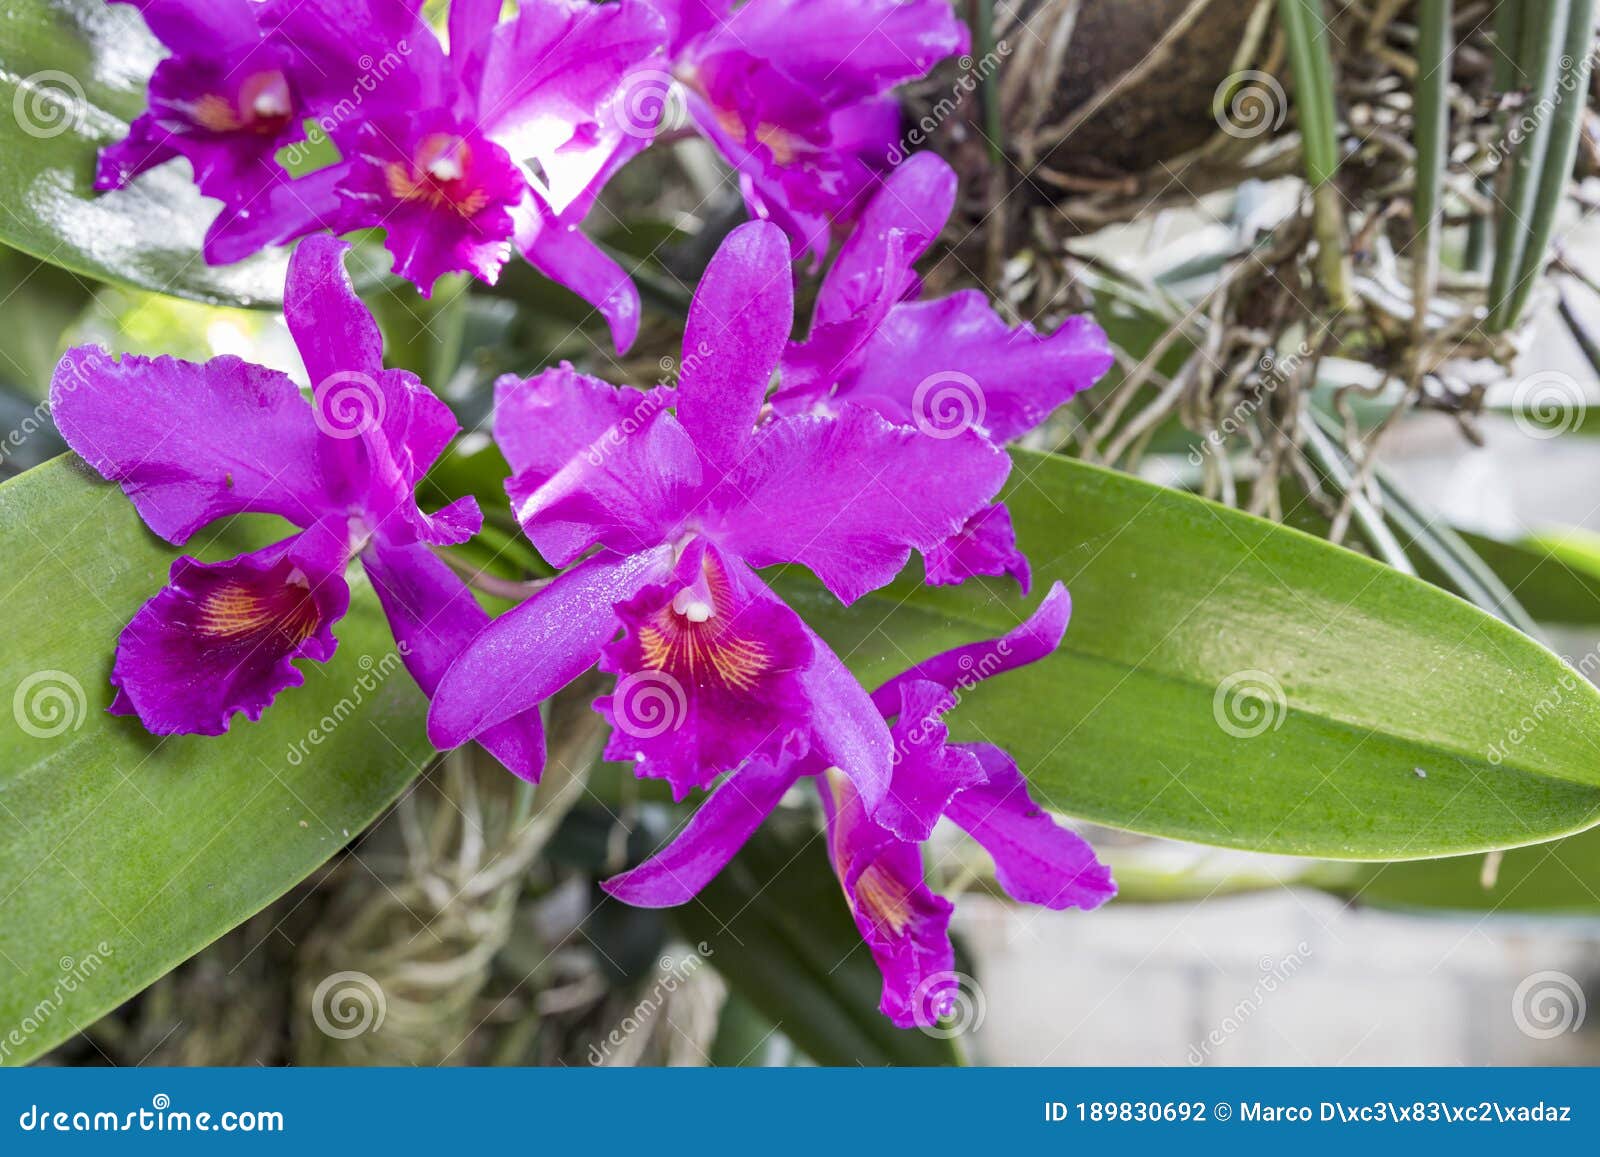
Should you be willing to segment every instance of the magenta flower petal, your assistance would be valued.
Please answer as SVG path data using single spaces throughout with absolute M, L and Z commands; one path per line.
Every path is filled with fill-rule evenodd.
M 483 69 L 492 45 L 492 38 L 504 7 L 503 0 L 450 0 L 447 16 L 449 55 L 456 74 L 468 92 L 479 92 L 482 86 Z
M 958 585 L 971 577 L 995 577 L 1008 574 L 1017 581 L 1023 593 L 1027 594 L 1031 586 L 1031 567 L 1018 547 L 1009 511 L 1004 504 L 996 503 L 984 508 L 970 518 L 961 531 L 925 554 L 926 580 L 929 585 Z
M 902 685 L 909 681 L 930 681 L 953 692 L 963 690 L 997 674 L 1038 661 L 1053 653 L 1064 636 L 1071 614 L 1071 599 L 1063 584 L 1055 582 L 1029 618 L 1000 639 L 983 641 L 954 648 L 931 657 L 884 683 L 872 695 L 873 702 L 880 711 L 890 715 L 899 709 Z
M 686 42 L 714 29 L 727 20 L 733 7 L 733 0 L 654 0 L 655 5 L 666 17 L 669 38 L 668 51 L 675 56 Z
M 1114 361 L 1103 330 L 1087 317 L 1071 316 L 1050 336 L 1039 336 L 1030 326 L 1008 327 L 980 291 L 962 291 L 940 300 L 904 305 L 892 311 L 863 353 L 859 369 L 838 391 L 836 397 L 874 408 L 894 421 L 947 430 L 951 424 L 942 412 L 942 393 L 958 389 L 959 424 L 976 428 L 998 444 L 1011 441 L 1043 422 L 1057 407 L 1092 385 Z
M 130 123 L 128 135 L 121 140 L 103 148 L 98 157 L 94 187 L 96 191 L 121 189 L 140 174 L 181 155 L 173 138 L 173 131 L 163 126 L 159 118 L 151 113 L 143 113 Z
M 394 273 L 416 284 L 426 297 L 439 276 L 465 271 L 492 285 L 511 253 L 514 228 L 512 213 L 526 195 L 526 179 L 508 154 L 471 124 L 441 109 L 395 116 L 375 116 L 362 123 L 350 142 L 352 166 L 340 189 L 350 206 L 353 220 L 386 228 L 385 246 L 395 256 Z
M 288 55 L 308 116 L 318 119 L 337 140 L 366 116 L 370 105 L 382 109 L 451 107 L 457 98 L 453 74 L 440 43 L 422 16 L 422 0 L 269 0 L 257 8 L 270 41 Z
M 339 189 L 348 172 L 348 165 L 337 164 L 294 179 L 281 171 L 262 181 L 246 198 L 234 203 L 225 203 L 208 229 L 203 242 L 203 255 L 209 264 L 226 264 L 239 261 L 266 247 L 287 244 L 304 235 L 322 230 L 341 232 L 357 226 Z
M 901 840 L 872 820 L 863 802 L 846 777 L 830 771 L 818 779 L 827 820 L 829 851 L 855 923 L 884 978 L 879 1010 L 898 1027 L 930 1026 L 944 1013 L 955 959 L 947 930 L 953 905 L 926 887 L 919 845 Z
M 949 439 L 933 438 L 855 407 L 848 407 L 835 419 L 801 416 L 774 419 L 761 427 L 743 459 L 708 501 L 723 520 L 722 542 L 757 567 L 787 562 L 805 564 L 845 604 L 890 581 L 905 564 L 912 549 L 930 550 L 956 532 L 1001 488 L 1011 464 L 1004 453 L 969 431 Z
M 793 317 L 793 289 L 788 247 L 781 233 L 768 223 L 750 222 L 732 231 L 717 251 L 695 293 L 685 330 L 683 358 L 679 367 L 678 415 L 704 457 L 725 469 L 736 467 L 747 451 L 771 379 L 790 334 Z
M 907 680 L 898 684 L 902 702 L 891 732 L 894 743 L 894 770 L 887 796 L 872 813 L 874 819 L 901 839 L 919 842 L 927 839 L 957 793 L 987 781 L 983 768 L 971 752 L 947 743 L 949 733 L 941 717 L 956 704 L 955 694 L 935 683 L 924 680 Z
M 306 238 L 292 255 L 286 281 L 285 317 L 312 383 L 312 414 L 320 434 L 315 451 L 327 493 L 343 505 L 359 508 L 368 531 L 388 522 L 390 537 L 406 526 L 413 538 L 442 545 L 463 542 L 477 532 L 482 522 L 474 499 L 464 499 L 431 516 L 416 507 L 413 490 L 460 428 L 450 410 L 409 372 L 382 368 L 382 336 L 372 316 L 356 294 L 343 262 L 349 244 L 326 236 Z
M 332 238 L 314 237 L 299 245 L 292 257 L 286 277 L 284 313 L 286 322 L 314 387 L 335 374 L 356 372 L 374 375 L 383 370 L 383 341 L 377 323 L 356 294 L 343 260 L 350 245 Z
M 899 105 L 885 94 L 898 82 L 924 75 L 939 59 L 965 49 L 969 36 L 944 0 L 866 0 L 757 0 L 728 13 L 678 7 L 675 69 L 688 91 L 691 115 L 738 172 L 752 214 L 773 220 L 789 234 L 797 253 L 827 251 L 830 221 L 846 221 L 855 214 L 860 200 L 897 150 Z M 720 18 L 708 27 L 707 14 Z M 689 26 L 703 31 L 684 36 Z
M 114 0 L 137 9 L 154 35 L 171 50 L 183 52 L 229 48 L 252 43 L 260 36 L 250 0 Z
M 1003 751 L 989 744 L 974 744 L 968 749 L 981 761 L 989 782 L 962 792 L 950 805 L 948 814 L 989 852 L 995 863 L 997 883 L 1014 899 L 1055 909 L 1076 908 L 1094 909 L 1117 894 L 1109 868 L 1099 861 L 1090 845 L 1074 832 L 1057 824 L 1032 801 L 1025 781 L 1013 760 Z
M 264 41 L 256 20 L 260 8 L 247 0 L 218 0 L 208 4 L 185 0 L 144 0 L 136 4 L 150 29 L 172 53 L 158 64 L 148 85 L 148 110 L 136 119 L 127 138 L 103 151 L 94 186 L 100 190 L 119 188 L 148 168 L 180 154 L 189 160 L 201 191 L 235 206 L 249 200 L 283 171 L 274 158 L 279 149 L 301 137 L 302 102 L 289 77 L 289 62 L 279 48 Z
M 535 707 L 597 662 L 603 645 L 615 635 L 620 624 L 612 608 L 670 573 L 670 548 L 661 548 L 634 556 L 600 555 L 565 573 L 521 605 L 500 616 L 472 642 L 447 671 L 436 690 L 429 716 L 429 735 L 439 748 L 453 748 L 493 726 Z
M 706 886 L 731 860 L 799 778 L 795 760 L 787 757 L 774 761 L 754 759 L 729 775 L 710 795 L 684 827 L 665 847 L 639 866 L 603 881 L 601 887 L 614 898 L 638 907 L 659 908 L 684 904 Z
M 893 85 L 925 75 L 939 60 L 968 50 L 970 34 L 945 0 L 755 0 L 738 8 L 724 26 L 710 33 L 696 51 L 707 57 L 738 51 L 759 56 L 829 104 L 851 102 L 884 92 Z
M 953 207 L 956 185 L 954 170 L 934 153 L 914 154 L 884 181 L 830 268 L 818 292 L 811 331 L 805 342 L 792 344 L 783 356 L 782 387 L 772 401 L 780 413 L 800 412 L 827 400 L 837 382 L 851 378 L 864 352 L 894 307 L 921 288 L 912 266 L 935 239 Z
M 535 486 L 538 477 L 513 476 L 507 487 L 518 521 L 541 554 L 555 565 L 565 566 L 596 544 L 628 554 L 676 539 L 701 483 L 701 466 L 696 447 L 673 414 L 659 410 L 639 428 L 601 450 L 574 455 L 551 479 Z
M 202 525 L 241 512 L 277 514 L 303 527 L 329 507 L 315 477 L 284 466 L 314 459 L 317 432 L 311 414 L 292 381 L 283 374 L 227 356 L 201 365 L 167 357 L 153 359 L 126 354 L 119 362 L 94 346 L 71 348 L 56 368 L 50 393 L 53 416 L 67 444 L 107 479 L 119 483 L 149 527 L 168 541 L 181 544 Z
M 304 675 L 292 665 L 296 657 L 325 662 L 337 647 L 331 628 L 345 613 L 350 595 L 342 573 L 348 557 L 340 528 L 320 524 L 260 551 L 225 562 L 206 564 L 184 556 L 172 565 L 169 584 L 136 614 L 121 635 L 110 681 L 120 690 L 112 709 L 119 714 L 136 713 L 150 733 L 223 734 L 236 711 L 256 720 L 281 689 L 302 684 Z
M 890 788 L 893 768 L 893 742 L 889 729 L 862 686 L 825 642 L 807 627 L 812 643 L 813 661 L 801 676 L 807 697 L 814 706 L 811 724 L 811 756 L 814 762 L 843 769 L 870 811 L 880 808 Z
M 494 436 L 520 486 L 529 494 L 552 478 L 575 457 L 582 456 L 593 465 L 642 428 L 655 414 L 673 404 L 675 393 L 669 388 L 658 387 L 644 391 L 621 388 L 574 370 L 568 362 L 527 379 L 505 374 L 495 383 Z
M 542 194 L 558 217 L 591 192 L 601 175 L 615 167 L 614 152 L 630 144 L 635 152 L 646 140 L 601 133 L 602 112 L 616 97 L 634 68 L 660 50 L 667 34 L 662 15 L 644 0 L 597 4 L 582 0 L 531 0 L 520 5 L 517 17 L 496 27 L 485 61 L 478 106 L 482 131 L 518 159 L 534 159 L 542 174 Z
M 613 728 L 606 758 L 635 761 L 637 775 L 668 780 L 678 799 L 752 758 L 776 761 L 795 735 L 803 736 L 811 712 L 799 674 L 811 662 L 811 638 L 795 613 L 768 592 L 743 565 L 726 559 L 699 539 L 684 554 L 668 583 L 649 586 L 615 608 L 625 634 L 602 650 L 600 669 L 619 678 L 614 694 L 596 699 L 595 707 Z
M 379 539 L 363 557 L 363 565 L 386 614 L 404 664 L 425 695 L 432 696 L 448 667 L 491 621 L 459 577 L 424 544 L 394 545 Z M 478 741 L 516 775 L 536 782 L 545 759 L 544 730 L 536 706 L 484 731 Z
M 532 266 L 594 307 L 607 320 L 617 352 L 625 353 L 635 341 L 640 323 L 641 305 L 638 291 L 628 273 L 609 255 L 580 231 L 575 223 L 562 223 L 530 192 L 513 212 L 515 246 Z
M 935 153 L 915 153 L 885 178 L 831 265 L 817 294 L 815 322 L 827 324 L 844 320 L 880 296 L 882 284 L 887 283 L 890 296 L 898 300 L 914 292 L 918 282 L 911 268 L 938 236 L 954 207 L 957 185 L 956 173 Z

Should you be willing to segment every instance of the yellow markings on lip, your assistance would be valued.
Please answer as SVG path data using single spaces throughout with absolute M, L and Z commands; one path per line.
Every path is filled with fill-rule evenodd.
M 887 928 L 892 935 L 902 935 L 912 919 L 909 888 L 878 861 L 868 864 L 855 879 L 853 894 L 842 882 L 850 877 L 854 860 L 850 826 L 859 820 L 860 813 L 852 807 L 858 798 L 854 786 L 840 768 L 831 767 L 823 775 L 831 797 L 833 814 L 829 829 L 830 848 L 846 900 L 854 912 L 864 912 L 878 928 Z
M 741 634 L 735 624 L 726 572 L 709 554 L 703 565 L 705 589 L 709 594 L 709 610 L 692 603 L 695 615 L 680 613 L 672 604 L 662 608 L 638 631 L 644 667 L 681 675 L 690 684 L 712 681 L 733 692 L 750 692 L 773 667 L 772 651 L 764 641 Z
M 856 881 L 855 889 L 858 906 L 865 908 L 876 924 L 887 925 L 895 936 L 903 934 L 911 919 L 908 890 L 901 881 L 876 862 L 863 870 Z
M 686 87 L 705 100 L 718 124 L 729 136 L 742 142 L 752 135 L 746 123 L 737 110 L 717 104 L 711 97 L 697 70 L 686 65 L 676 70 L 675 77 Z M 793 164 L 801 147 L 795 136 L 782 126 L 770 122 L 757 125 L 753 134 L 756 140 L 769 149 L 775 162 L 782 165 Z
M 194 102 L 190 115 L 195 124 L 213 133 L 229 133 L 244 130 L 264 134 L 276 133 L 286 123 L 292 112 L 287 81 L 282 72 L 274 70 L 251 75 L 241 84 L 234 100 L 219 94 L 207 94 Z
M 299 643 L 313 634 L 320 622 L 320 612 L 305 579 L 285 562 L 256 584 L 237 579 L 228 579 L 205 594 L 199 602 L 195 625 L 200 634 L 219 641 L 230 641 L 278 634 L 294 643 Z M 279 585 L 269 585 L 276 579 Z
M 244 125 L 232 102 L 219 95 L 209 94 L 195 102 L 191 116 L 195 123 L 212 132 L 221 133 L 237 131 Z
M 383 168 L 388 193 L 399 201 L 420 201 L 436 209 L 450 208 L 468 219 L 476 215 L 488 204 L 488 194 L 482 187 L 464 188 L 471 155 L 466 142 L 451 134 L 431 134 L 419 143 L 411 163 L 390 162 Z

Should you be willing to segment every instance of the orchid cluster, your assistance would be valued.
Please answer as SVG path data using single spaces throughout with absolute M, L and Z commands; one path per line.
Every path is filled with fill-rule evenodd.
M 782 0 L 589 3 L 524 0 L 515 19 L 499 21 L 499 0 L 455 0 L 447 53 L 406 0 L 193 3 L 146 0 L 139 5 L 173 53 L 151 81 L 151 110 L 103 160 L 107 185 L 178 154 L 225 207 L 207 243 L 213 257 L 308 233 L 290 257 L 284 312 L 312 385 L 308 397 L 288 376 L 226 356 L 201 364 L 71 349 L 51 385 L 55 418 L 72 449 L 124 490 L 150 529 L 179 546 L 208 524 L 245 512 L 279 515 L 298 529 L 281 542 L 222 563 L 179 557 L 167 583 L 127 624 L 113 663 L 114 713 L 136 715 L 151 733 L 219 734 L 304 679 L 296 660 L 327 661 L 351 597 L 346 570 L 359 559 L 410 672 L 429 699 L 428 735 L 442 749 L 477 740 L 517 776 L 536 781 L 546 760 L 540 705 L 594 667 L 615 681 L 593 705 L 611 728 L 605 755 L 668 783 L 676 799 L 709 792 L 680 834 L 653 858 L 604 884 L 611 895 L 642 907 L 682 904 L 713 878 L 772 811 L 805 783 L 819 794 L 832 862 L 859 930 L 884 976 L 881 1011 L 900 1027 L 933 1025 L 955 997 L 949 903 L 925 882 L 922 851 L 942 818 L 965 830 L 991 854 L 999 886 L 1016 899 L 1053 908 L 1096 908 L 1115 888 L 1087 843 L 1038 808 L 1015 761 L 992 743 L 952 743 L 943 718 L 975 682 L 1048 657 L 1066 632 L 1071 602 L 1059 582 L 1011 634 L 930 657 L 870 692 L 759 572 L 780 563 L 806 568 L 843 605 L 885 586 L 920 552 L 929 584 L 1031 575 L 1000 493 L 1012 465 L 1004 449 L 1105 372 L 1111 359 L 1103 333 L 1076 317 L 1046 336 L 1002 320 L 979 291 L 925 300 L 914 265 L 938 237 L 955 201 L 955 174 L 931 153 L 877 176 L 869 147 L 895 124 L 887 88 L 966 43 L 943 0 Z M 424 513 L 414 490 L 458 430 L 450 411 L 411 373 L 383 367 L 381 335 L 344 270 L 345 243 L 319 233 L 384 223 L 401 272 L 421 282 L 462 267 L 491 280 L 510 244 L 586 293 L 625 339 L 638 313 L 604 258 L 573 227 L 600 182 L 641 143 L 622 116 L 659 59 L 688 93 L 691 114 L 736 166 L 755 217 L 726 236 L 692 298 L 677 382 L 638 391 L 562 366 L 496 383 L 493 434 L 512 471 L 505 488 L 516 522 L 558 575 L 492 621 L 446 558 L 482 524 L 472 498 Z M 353 65 L 401 42 L 409 79 L 347 121 L 333 114 Z M 291 179 L 272 162 L 301 119 L 324 116 L 344 158 L 331 168 Z M 826 253 L 841 221 L 855 223 L 821 282 L 807 338 L 793 340 L 795 259 Z
M 445 47 L 421 15 L 422 0 L 118 0 L 135 5 L 169 53 L 150 79 L 149 108 L 101 158 L 96 189 L 119 189 L 147 169 L 179 156 L 189 161 L 201 192 L 223 203 L 203 245 L 207 262 L 226 263 L 309 234 L 383 227 L 396 273 L 427 294 L 445 273 L 469 273 L 492 285 L 515 247 L 531 265 L 584 298 L 606 318 L 619 351 L 632 345 L 639 323 L 639 294 L 628 274 L 578 228 L 611 175 L 654 140 L 673 90 L 682 91 L 695 122 L 736 170 L 751 214 L 780 223 L 798 251 L 826 254 L 832 224 L 848 222 L 876 175 L 887 167 L 899 129 L 899 106 L 887 91 L 966 47 L 969 38 L 943 0 L 754 0 L 735 9 L 731 0 L 522 0 L 513 19 L 501 20 L 502 0 L 452 0 Z M 309 153 L 308 136 L 338 153 L 337 161 L 294 175 L 283 163 Z

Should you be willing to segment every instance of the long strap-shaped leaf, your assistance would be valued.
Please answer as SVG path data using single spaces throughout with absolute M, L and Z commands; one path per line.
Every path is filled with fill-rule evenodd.
M 1452 0 L 1420 0 L 1419 9 L 1418 77 L 1416 82 L 1414 143 L 1417 157 L 1416 183 L 1413 201 L 1413 217 L 1417 232 L 1413 245 L 1413 331 L 1419 339 L 1424 332 L 1426 317 L 1437 275 L 1442 178 L 1447 158 L 1449 113 L 1448 96 L 1451 68 L 1451 44 Z
M 1516 325 L 1542 271 L 1556 218 L 1570 182 L 1577 153 L 1588 95 L 1593 47 L 1596 0 L 1572 0 L 1554 93 L 1555 104 L 1547 149 L 1533 201 L 1527 239 L 1505 310 L 1504 325 Z
M 1327 38 L 1326 17 L 1322 0 L 1279 0 L 1279 12 L 1286 34 L 1295 83 L 1295 98 L 1300 126 L 1306 176 L 1311 187 L 1315 231 L 1318 242 L 1318 267 L 1324 291 L 1335 309 L 1342 308 L 1348 299 L 1348 273 L 1344 247 L 1342 198 L 1333 181 L 1339 162 L 1335 87 Z
M 1520 140 L 1506 142 L 1512 146 L 1510 173 L 1497 212 L 1496 254 L 1490 283 L 1488 329 L 1496 332 L 1514 325 L 1513 297 L 1534 228 L 1535 202 L 1553 134 L 1552 116 L 1560 71 L 1560 59 L 1572 6 L 1569 0 L 1526 0 L 1517 40 L 1517 70 L 1527 87 L 1526 101 L 1508 122 L 1508 137 L 1528 128 Z

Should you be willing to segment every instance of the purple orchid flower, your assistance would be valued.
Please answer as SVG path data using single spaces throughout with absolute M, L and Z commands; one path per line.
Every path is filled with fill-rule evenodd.
M 110 682 L 118 688 L 111 711 L 137 715 L 151 733 L 222 734 L 237 711 L 257 720 L 279 691 L 304 682 L 294 659 L 328 660 L 337 646 L 332 629 L 348 608 L 347 564 L 360 556 L 393 630 L 402 660 L 425 693 L 431 693 L 455 654 L 490 621 L 464 584 L 431 548 L 470 539 L 482 524 L 475 499 L 464 498 L 431 515 L 418 509 L 413 489 L 458 429 L 449 411 L 412 373 L 382 368 L 380 331 L 354 292 L 343 266 L 344 243 L 324 236 L 304 240 L 290 259 L 285 316 L 315 388 L 310 405 L 287 375 L 225 355 L 203 364 L 128 355 L 117 361 L 93 345 L 67 351 L 50 388 L 53 415 L 66 442 L 105 478 L 119 483 L 148 527 L 179 546 L 205 525 L 244 512 L 276 514 L 300 528 L 296 534 L 252 553 L 214 564 L 183 556 L 172 565 L 169 584 L 137 612 L 120 637 Z M 518 774 L 531 775 L 543 761 L 543 738 L 537 711 L 511 715 L 484 737 L 486 747 Z
M 521 526 L 546 560 L 571 569 L 492 625 L 452 665 L 434 695 L 429 732 L 439 747 L 453 747 L 545 699 L 595 664 L 618 677 L 616 692 L 595 703 L 614 728 L 607 756 L 637 761 L 639 774 L 666 778 L 679 796 L 754 756 L 815 753 L 850 771 L 862 796 L 875 806 L 887 789 L 892 743 L 881 716 L 835 655 L 758 577 L 754 568 L 783 563 L 804 564 L 845 603 L 893 579 L 912 552 L 941 542 L 999 489 L 1010 466 L 1005 455 L 974 434 L 939 442 L 859 408 L 837 419 L 801 416 L 758 423 L 767 388 L 792 326 L 792 288 L 788 239 L 771 223 L 750 222 L 730 234 L 707 269 L 690 308 L 678 385 L 640 393 L 561 369 L 498 383 L 494 431 L 515 473 L 506 486 Z
M 308 98 L 322 113 L 322 126 L 347 160 L 338 190 L 345 212 L 343 227 L 383 225 L 397 272 L 427 293 L 439 275 L 467 271 L 492 285 L 515 245 L 534 266 L 590 301 L 609 320 L 618 349 L 630 346 L 639 322 L 638 294 L 626 273 L 576 229 L 605 179 L 645 143 L 618 129 L 612 103 L 622 98 L 625 81 L 664 41 L 664 20 L 645 0 L 595 4 L 582 0 L 532 0 L 521 5 L 515 18 L 502 22 L 498 0 L 454 0 L 450 8 L 448 55 L 410 0 L 384 0 L 388 19 L 362 17 L 354 0 L 274 0 L 274 39 L 285 45 L 300 74 L 323 78 L 307 84 Z M 357 84 L 380 61 L 396 59 L 397 45 L 404 60 L 365 97 Z
M 144 171 L 177 157 L 188 159 L 201 192 L 224 203 L 203 244 L 206 260 L 214 264 L 235 261 L 267 244 L 284 243 L 321 227 L 339 210 L 330 174 L 293 180 L 278 161 L 278 153 L 304 138 L 303 120 L 310 113 L 284 47 L 269 40 L 259 19 L 266 9 L 254 0 L 115 0 L 136 6 L 157 38 L 171 51 L 150 77 L 148 110 L 133 121 L 127 137 L 101 151 L 95 182 L 97 191 L 120 189 Z
M 969 34 L 946 0 L 751 0 L 736 7 L 732 0 L 656 0 L 670 20 L 672 72 L 682 84 L 694 122 L 739 173 L 743 195 L 752 215 L 779 223 L 793 240 L 797 254 L 812 252 L 819 261 L 830 246 L 830 226 L 848 221 L 897 151 L 901 122 L 900 104 L 887 93 L 897 84 L 924 76 L 941 59 L 968 50 Z
M 855 922 L 884 977 L 880 1010 L 899 1027 L 928 1026 L 947 1014 L 957 986 L 948 927 L 953 905 L 926 886 L 920 845 L 945 816 L 972 835 L 992 856 L 999 885 L 1014 899 L 1055 909 L 1098 907 L 1116 893 L 1110 873 L 1080 836 L 1050 819 L 1035 803 L 1015 762 L 1002 749 L 986 743 L 951 744 L 942 718 L 964 691 L 983 679 L 1046 657 L 1059 645 L 1071 612 L 1066 588 L 1056 583 L 1030 618 L 1002 639 L 968 645 L 935 656 L 888 681 L 872 694 L 872 703 L 893 725 L 895 761 L 888 793 L 874 812 L 851 779 L 821 753 L 750 761 L 720 783 L 673 841 L 641 865 L 602 883 L 607 893 L 643 908 L 674 906 L 692 899 L 730 860 L 802 777 L 813 780 L 824 806 L 830 856 Z
M 420 0 L 128 0 L 138 5 L 158 37 L 175 51 L 151 79 L 151 111 L 102 156 L 99 188 L 118 187 L 146 168 L 180 154 L 192 159 L 202 191 L 225 202 L 204 248 L 207 261 L 224 263 L 319 230 L 338 232 L 382 226 L 398 273 L 427 294 L 442 275 L 464 271 L 492 284 L 515 247 L 539 270 L 580 295 L 605 315 L 619 350 L 630 346 L 639 324 L 639 297 L 627 273 L 577 229 L 606 179 L 647 142 L 623 129 L 616 107 L 639 69 L 665 42 L 665 20 L 646 0 L 525 0 L 515 18 L 501 22 L 499 0 L 453 0 L 449 16 L 449 54 L 422 16 Z M 314 121 L 341 155 L 332 165 L 293 179 L 278 161 L 279 152 L 304 145 L 306 121 Z
M 1105 333 L 1087 316 L 1070 316 L 1049 336 L 1041 336 L 1028 324 L 1008 328 L 981 291 L 962 291 L 940 299 L 917 301 L 922 285 L 912 267 L 938 236 L 954 205 L 957 178 L 947 163 L 932 153 L 909 157 L 881 186 L 828 271 L 819 290 L 810 336 L 786 350 L 774 409 L 781 413 L 835 413 L 847 406 L 860 406 L 939 438 L 974 430 L 996 445 L 1006 445 L 1044 422 L 1056 408 L 1095 383 L 1114 362 Z M 1008 509 L 997 503 L 978 512 L 960 532 L 925 555 L 927 581 L 933 585 L 958 584 L 969 577 L 1012 574 L 1026 592 L 1030 579 L 1027 560 L 1018 548 Z

